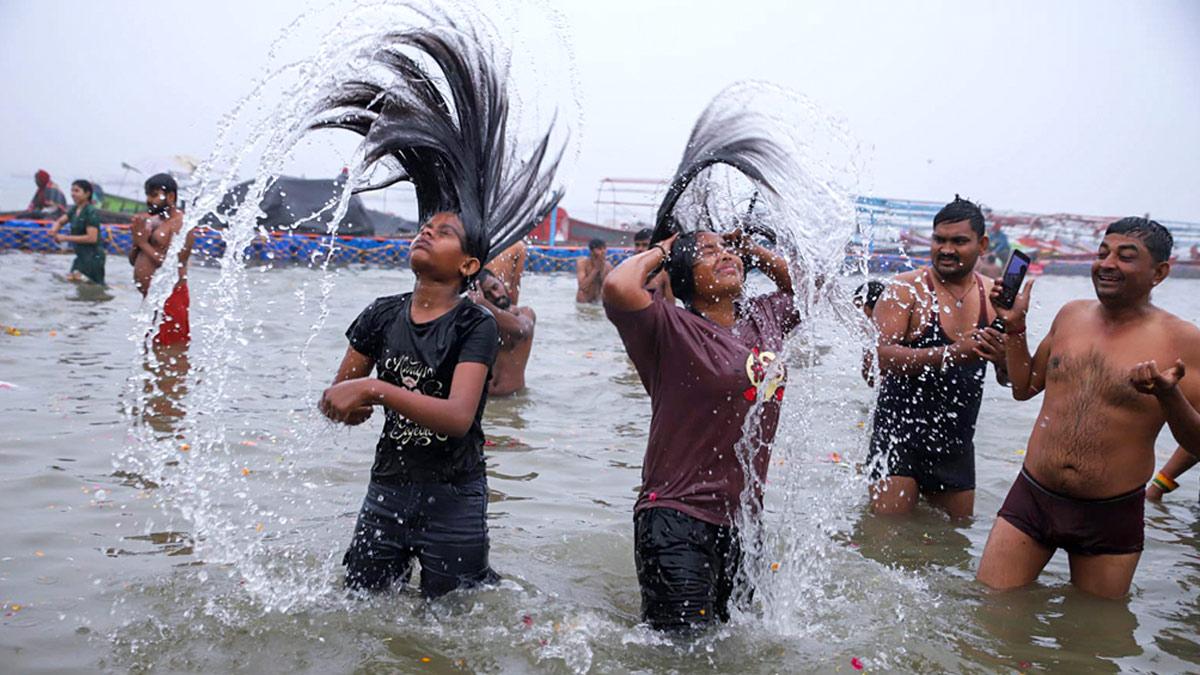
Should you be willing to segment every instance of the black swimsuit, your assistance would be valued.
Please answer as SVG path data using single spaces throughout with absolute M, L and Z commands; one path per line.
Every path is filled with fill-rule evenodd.
M 970 490 L 975 488 L 974 448 L 973 438 L 981 401 L 986 364 L 982 360 L 950 365 L 944 368 L 930 367 L 917 374 L 883 376 L 880 384 L 868 461 L 873 481 L 888 476 L 915 477 L 922 492 L 938 492 Z M 934 294 L 934 314 L 929 324 L 915 340 L 900 342 L 901 346 L 917 349 L 941 347 L 953 344 L 940 325 L 940 311 L 930 275 L 926 270 L 926 283 Z M 980 304 L 977 328 L 987 327 L 986 302 L 982 281 L 976 274 Z

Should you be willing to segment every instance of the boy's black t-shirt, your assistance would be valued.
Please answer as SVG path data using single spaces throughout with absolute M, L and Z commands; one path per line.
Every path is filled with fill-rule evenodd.
M 465 298 L 453 309 L 431 322 L 420 324 L 412 322 L 409 309 L 411 293 L 377 298 L 347 329 L 347 337 L 353 349 L 374 360 L 377 377 L 382 381 L 430 396 L 448 399 L 455 367 L 462 362 L 484 363 L 489 367 L 488 380 L 499 348 L 499 335 L 495 319 L 488 310 Z M 384 483 L 443 482 L 456 483 L 474 479 L 484 475 L 483 436 L 481 421 L 487 398 L 485 386 L 470 430 L 462 437 L 446 437 L 387 409 L 384 429 L 377 445 L 371 480 Z

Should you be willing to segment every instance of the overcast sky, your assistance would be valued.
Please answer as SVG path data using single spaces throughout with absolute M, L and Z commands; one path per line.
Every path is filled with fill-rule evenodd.
M 570 26 L 586 123 L 565 206 L 575 215 L 592 220 L 598 182 L 603 176 L 661 178 L 672 173 L 692 124 L 711 96 L 735 80 L 767 79 L 804 93 L 841 118 L 868 150 L 866 190 L 876 195 L 948 201 L 957 192 L 1001 209 L 1116 215 L 1148 212 L 1161 218 L 1200 220 L 1200 1 L 868 2 L 590 0 L 555 3 Z M 32 172 L 43 166 L 64 186 L 78 176 L 102 178 L 113 191 L 122 161 L 147 164 L 177 153 L 204 158 L 211 149 L 218 119 L 247 94 L 267 63 L 268 46 L 303 7 L 293 1 L 91 2 L 0 0 L 0 75 L 7 101 L 0 108 L 0 208 L 22 208 L 33 191 Z M 302 166 L 309 175 L 333 174 L 341 167 Z

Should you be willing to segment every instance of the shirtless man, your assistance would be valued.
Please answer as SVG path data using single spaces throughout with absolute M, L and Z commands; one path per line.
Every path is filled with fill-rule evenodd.
M 156 174 L 145 181 L 145 190 L 148 213 L 139 213 L 134 216 L 131 224 L 132 244 L 129 256 L 136 285 L 144 298 L 148 292 L 153 274 L 162 264 L 174 236 L 180 232 L 183 224 L 183 213 L 177 206 L 177 184 L 169 174 Z M 187 281 L 187 266 L 195 236 L 190 232 L 178 256 L 178 279 L 170 296 L 163 307 L 163 318 L 155 341 L 156 345 L 186 344 L 190 341 L 189 307 L 190 302 Z
M 500 340 L 500 348 L 493 366 L 488 392 L 490 396 L 505 396 L 513 394 L 525 388 L 525 370 L 531 352 L 536 316 L 530 307 L 516 307 L 505 283 L 487 267 L 480 271 L 477 282 L 479 290 L 472 294 L 472 300 L 491 311 L 497 322 Z
M 577 259 L 577 286 L 576 303 L 598 303 L 601 298 L 601 290 L 604 280 L 608 273 L 612 271 L 613 267 L 606 257 L 607 247 L 606 243 L 600 239 L 592 239 L 588 245 L 589 255 L 585 258 Z
M 1128 592 L 1144 543 L 1144 486 L 1154 470 L 1156 437 L 1167 423 L 1179 444 L 1193 454 L 1200 454 L 1200 416 L 1193 407 L 1200 401 L 1200 376 L 1184 377 L 1185 364 L 1200 365 L 1200 328 L 1151 304 L 1151 291 L 1168 276 L 1173 239 L 1159 223 L 1135 216 L 1110 224 L 1091 267 L 1096 300 L 1072 301 L 1061 309 L 1032 357 L 1025 338 L 1031 283 L 1027 283 L 1011 310 L 996 309 L 1007 326 L 1006 352 L 1014 399 L 1026 400 L 1045 390 L 1044 402 L 1029 440 L 1024 464 L 993 524 L 976 578 L 994 589 L 1016 588 L 1033 582 L 1059 547 L 1068 551 L 1072 584 L 1089 593 L 1108 598 L 1121 598 Z
M 521 281 L 527 258 L 527 247 L 523 241 L 518 241 L 503 251 L 485 265 L 488 270 L 499 278 L 507 291 L 512 305 L 518 305 L 521 286 Z
M 983 331 L 994 319 L 987 297 L 993 283 L 975 272 L 975 264 L 988 248 L 983 213 L 975 203 L 957 197 L 934 217 L 930 267 L 903 273 L 894 278 L 872 312 L 878 329 L 879 391 L 868 462 L 873 483 L 870 488 L 872 511 L 882 514 L 907 514 L 915 508 L 920 496 L 957 519 L 973 516 L 975 476 L 973 436 L 981 401 L 986 362 L 997 365 L 996 379 L 1004 383 L 1002 338 L 997 331 Z

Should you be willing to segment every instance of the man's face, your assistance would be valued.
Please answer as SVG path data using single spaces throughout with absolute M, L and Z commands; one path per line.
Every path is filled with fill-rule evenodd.
M 944 279 L 958 279 L 964 277 L 973 270 L 978 259 L 987 249 L 987 236 L 980 238 L 971 227 L 969 219 L 955 222 L 944 222 L 935 226 L 932 239 L 931 252 L 931 262 L 936 272 Z
M 589 249 L 590 254 L 593 258 L 597 259 L 601 259 L 605 258 L 606 254 L 606 246 L 600 246 L 593 248 Z
M 650 243 L 648 239 L 635 239 L 633 246 L 635 253 L 639 253 L 648 250 Z
M 511 305 L 511 301 L 506 286 L 497 276 L 488 274 L 482 281 L 480 285 L 480 289 L 485 298 L 492 304 L 501 309 L 509 309 Z
M 1148 295 L 1153 287 L 1165 277 L 1170 267 L 1166 263 L 1156 263 L 1141 238 L 1118 234 L 1107 234 L 1102 241 L 1092 265 L 1092 281 L 1098 299 L 1102 301 L 1135 302 Z
M 168 211 L 174 200 L 172 195 L 168 193 L 162 188 L 154 188 L 146 191 L 146 202 L 148 210 L 151 214 L 158 215 L 163 215 Z

